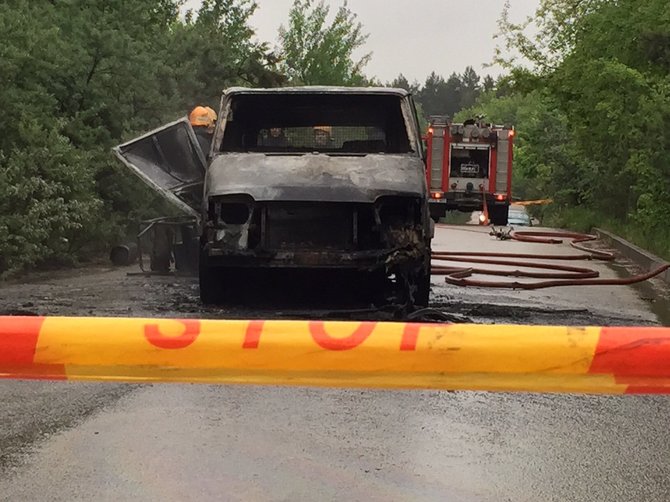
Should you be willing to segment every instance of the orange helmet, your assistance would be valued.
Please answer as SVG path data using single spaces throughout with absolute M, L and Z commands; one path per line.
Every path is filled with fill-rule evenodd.
M 205 107 L 206 110 L 210 118 L 212 123 L 216 122 L 217 118 L 217 115 L 215 111 L 210 107 Z
M 213 109 L 209 107 L 197 106 L 191 112 L 189 116 L 189 121 L 192 126 L 207 127 L 212 129 L 217 118 L 216 114 Z

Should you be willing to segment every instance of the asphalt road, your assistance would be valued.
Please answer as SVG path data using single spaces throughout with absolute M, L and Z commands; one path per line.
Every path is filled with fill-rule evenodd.
M 404 392 L 263 387 L 223 387 L 199 385 L 132 385 L 0 381 L 0 500 L 268 500 L 611 501 L 670 501 L 670 400 L 666 397 L 611 397 L 457 392 Z M 228 317 L 293 317 L 296 312 L 202 309 L 197 302 L 197 283 L 193 278 L 126 276 L 129 270 L 98 269 L 36 276 L 33 282 L 0 286 L 0 312 L 77 315 Z M 657 324 L 668 306 L 648 288 L 606 287 L 548 289 L 535 292 L 453 288 L 433 277 L 433 306 L 480 322 L 545 324 Z M 519 252 L 569 253 L 568 247 L 495 241 L 480 227 L 439 227 L 434 245 L 435 249 Z M 626 273 L 626 264 L 587 263 L 611 278 Z

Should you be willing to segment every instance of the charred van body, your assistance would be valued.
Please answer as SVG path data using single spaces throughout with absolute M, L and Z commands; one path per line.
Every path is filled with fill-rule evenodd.
M 235 285 L 225 277 L 249 270 L 338 270 L 357 273 L 362 281 L 378 283 L 380 293 L 400 292 L 408 303 L 427 305 L 430 282 L 430 246 L 433 230 L 427 203 L 428 197 L 421 137 L 412 99 L 405 91 L 396 89 L 305 87 L 276 89 L 231 88 L 223 93 L 217 126 L 209 152 L 201 152 L 187 119 L 177 121 L 114 149 L 123 162 L 153 187 L 199 220 L 199 259 L 201 299 L 207 303 L 219 303 L 235 295 Z

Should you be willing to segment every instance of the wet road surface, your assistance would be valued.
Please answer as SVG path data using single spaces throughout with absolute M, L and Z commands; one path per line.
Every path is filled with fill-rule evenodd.
M 374 500 L 535 501 L 670 500 L 670 399 L 666 397 L 611 397 L 457 392 L 410 392 L 189 385 L 134 385 L 0 381 L 0 500 Z M 90 270 L 38 277 L 33 284 L 7 284 L 0 288 L 0 310 L 41 314 L 209 317 L 293 317 L 295 312 L 265 312 L 200 308 L 197 299 L 197 282 L 193 278 L 127 276 L 128 270 Z M 663 305 L 662 297 L 652 304 L 648 294 L 628 287 L 567 288 L 532 291 L 504 291 L 446 286 L 441 277 L 433 277 L 433 306 L 482 322 L 541 324 L 658 324 L 652 305 Z M 495 241 L 480 227 L 440 227 L 433 247 L 437 249 L 515 252 L 570 253 L 570 247 Z M 608 277 L 616 277 L 622 264 L 587 263 Z

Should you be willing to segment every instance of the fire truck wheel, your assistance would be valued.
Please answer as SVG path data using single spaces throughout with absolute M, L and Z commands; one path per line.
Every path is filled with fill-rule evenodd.
M 507 225 L 508 221 L 508 206 L 495 206 L 490 209 L 490 220 L 493 225 L 502 226 Z

